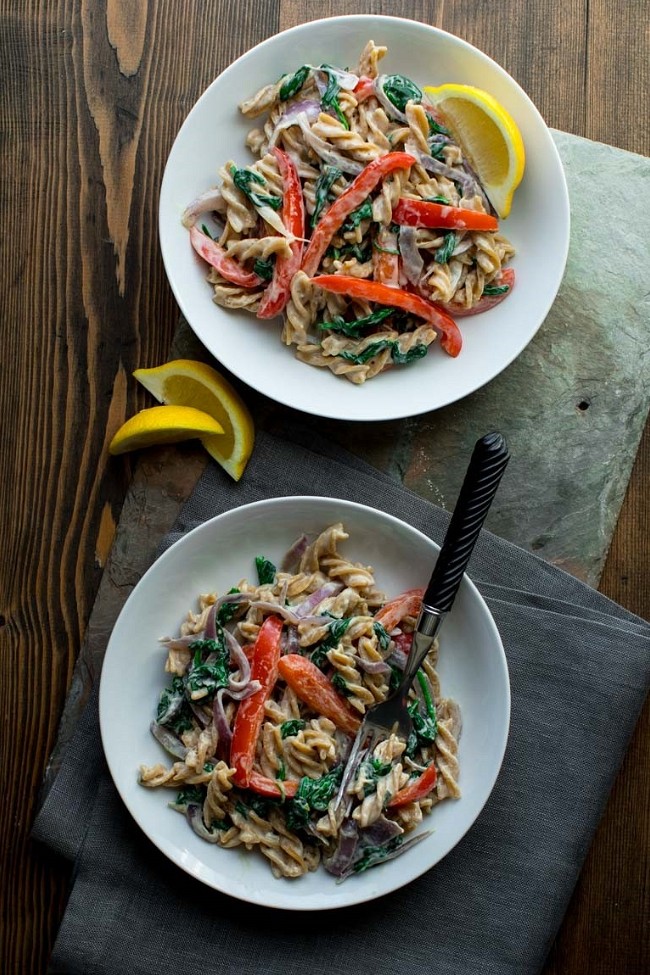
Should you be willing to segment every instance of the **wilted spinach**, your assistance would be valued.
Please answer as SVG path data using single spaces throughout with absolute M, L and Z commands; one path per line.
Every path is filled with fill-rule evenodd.
M 282 204 L 282 198 L 272 195 L 259 193 L 251 184 L 257 184 L 261 186 L 267 186 L 264 178 L 257 172 L 243 168 L 239 168 L 232 166 L 230 170 L 234 185 L 252 202 L 254 206 L 260 208 L 265 206 L 269 206 L 274 210 L 279 210 Z
M 275 565 L 269 560 L 262 556 L 257 556 L 255 561 L 258 577 L 259 585 L 273 584 L 277 570 Z

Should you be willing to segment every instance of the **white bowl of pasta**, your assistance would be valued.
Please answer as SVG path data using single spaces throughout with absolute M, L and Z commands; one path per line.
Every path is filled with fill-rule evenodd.
M 399 888 L 431 868 L 459 842 L 479 814 L 497 779 L 507 740 L 510 706 L 508 666 L 496 626 L 476 587 L 465 577 L 441 634 L 439 646 L 424 665 L 410 707 L 415 731 L 407 743 L 392 740 L 367 757 L 349 791 L 342 819 L 330 815 L 346 753 L 365 708 L 385 696 L 404 663 L 420 588 L 428 578 L 439 548 L 417 530 L 378 510 L 334 498 L 288 497 L 243 506 L 203 524 L 175 543 L 148 571 L 127 600 L 109 641 L 101 678 L 100 719 L 104 750 L 113 780 L 132 816 L 157 847 L 182 869 L 213 888 L 245 901 L 294 910 L 323 910 L 363 902 Z
M 216 359 L 247 384 L 279 402 L 309 413 L 338 419 L 383 420 L 418 414 L 449 405 L 490 381 L 518 356 L 541 326 L 560 286 L 569 247 L 569 203 L 561 162 L 548 128 L 527 95 L 503 69 L 469 43 L 430 26 L 397 18 L 359 15 L 311 22 L 273 36 L 239 58 L 212 83 L 189 113 L 171 149 L 160 192 L 159 229 L 164 265 L 176 299 L 191 328 Z M 526 168 L 508 219 L 498 225 L 476 175 L 420 89 L 450 82 L 473 86 L 492 94 L 514 119 L 525 142 Z M 388 49 L 380 63 L 374 55 L 380 45 Z

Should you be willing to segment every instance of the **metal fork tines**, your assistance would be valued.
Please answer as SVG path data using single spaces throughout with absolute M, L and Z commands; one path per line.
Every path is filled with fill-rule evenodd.
M 476 541 L 509 459 L 507 444 L 499 433 L 485 435 L 476 443 L 446 535 L 424 596 L 415 628 L 412 646 L 407 658 L 400 686 L 391 697 L 375 706 L 367 712 L 357 734 L 348 758 L 334 805 L 334 811 L 339 812 L 353 782 L 364 756 L 370 756 L 379 742 L 394 733 L 407 742 L 413 726 L 407 708 L 408 693 L 419 669 L 432 646 L 438 630 L 446 614 L 452 607 Z

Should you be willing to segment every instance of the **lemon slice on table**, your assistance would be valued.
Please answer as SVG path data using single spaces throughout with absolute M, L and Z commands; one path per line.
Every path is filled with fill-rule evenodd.
M 254 443 L 254 426 L 252 416 L 239 395 L 225 378 L 208 365 L 194 360 L 178 359 L 154 368 L 135 370 L 134 377 L 161 402 L 175 406 L 193 407 L 213 417 L 224 428 L 221 436 L 206 436 L 201 438 L 203 445 L 208 452 L 230 475 L 234 480 L 239 480 L 250 457 Z
M 507 217 L 511 208 L 513 196 L 523 176 L 525 165 L 525 150 L 521 134 L 513 118 L 493 96 L 478 88 L 459 84 L 446 84 L 436 87 L 427 87 L 423 89 L 430 103 L 439 110 L 452 134 L 464 150 L 470 163 L 476 172 L 490 201 L 500 218 Z
M 223 435 L 223 426 L 212 417 L 196 408 L 181 406 L 160 406 L 144 410 L 136 414 L 123 424 L 112 439 L 108 449 L 111 454 L 118 454 L 153 445 L 172 443 L 210 435 Z

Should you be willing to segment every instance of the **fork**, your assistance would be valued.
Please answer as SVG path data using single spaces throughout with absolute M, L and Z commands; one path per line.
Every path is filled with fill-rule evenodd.
M 413 726 L 407 708 L 408 692 L 424 659 L 431 648 L 445 616 L 451 609 L 478 536 L 509 460 L 509 453 L 505 439 L 500 433 L 491 433 L 482 437 L 475 445 L 454 512 L 423 599 L 415 628 L 413 641 L 400 684 L 390 697 L 368 710 L 358 731 L 348 757 L 333 809 L 334 814 L 340 809 L 350 784 L 364 756 L 370 755 L 377 744 L 394 733 L 407 740 Z

